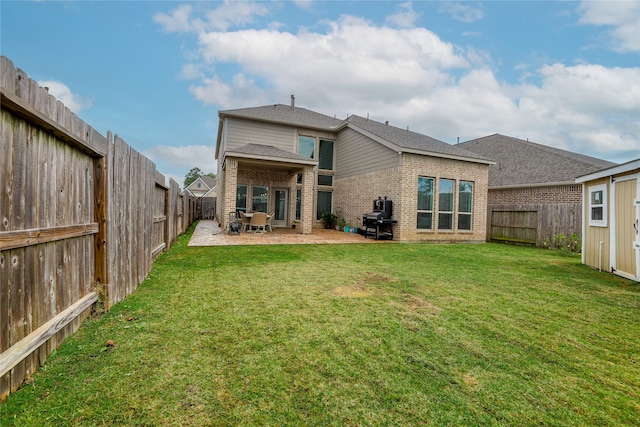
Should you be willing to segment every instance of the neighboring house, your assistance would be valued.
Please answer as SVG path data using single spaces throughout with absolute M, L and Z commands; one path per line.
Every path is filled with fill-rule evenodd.
M 216 184 L 216 179 L 206 175 L 196 179 L 189 185 L 185 189 L 193 196 L 198 198 L 202 197 L 212 189 Z
M 584 218 L 583 225 L 583 239 L 582 262 L 591 267 L 611 272 L 636 281 L 640 281 L 640 158 L 632 161 L 596 172 L 578 177 L 575 182 L 582 185 Z
M 342 120 L 295 106 L 292 98 L 291 105 L 276 105 L 221 111 L 216 151 L 218 166 L 218 200 L 216 214 L 223 227 L 231 214 L 237 211 L 262 211 L 273 213 L 272 225 L 289 227 L 296 222 L 301 233 L 312 233 L 313 227 L 322 227 L 321 215 L 326 212 L 340 213 L 351 226 L 360 227 L 363 213 L 372 211 L 374 199 L 384 195 L 393 201 L 394 239 L 405 241 L 485 241 L 488 166 L 494 163 L 487 158 L 420 134 L 357 116 Z
M 574 182 L 576 177 L 612 166 L 615 163 L 499 134 L 489 136 L 460 143 L 459 147 L 495 160 L 496 164 L 489 167 L 489 176 L 487 240 L 505 241 L 543 246 L 545 240 L 554 238 L 560 234 L 568 238 L 573 234 L 582 235 L 582 188 Z

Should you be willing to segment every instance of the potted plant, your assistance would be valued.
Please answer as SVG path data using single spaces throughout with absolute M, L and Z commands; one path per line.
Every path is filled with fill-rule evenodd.
M 338 218 L 334 213 L 328 212 L 326 212 L 321 215 L 321 221 L 323 221 L 325 225 L 325 228 L 328 229 L 334 228 Z
M 339 216 L 337 225 L 336 226 L 336 230 L 341 231 L 343 230 L 346 225 L 346 221 L 343 216 Z

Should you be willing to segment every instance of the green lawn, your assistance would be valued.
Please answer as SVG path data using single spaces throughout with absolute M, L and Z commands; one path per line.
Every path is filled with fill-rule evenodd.
M 67 340 L 34 376 L 34 380 L 0 404 L 0 424 L 26 426 L 99 425 L 306 425 L 327 426 L 504 425 L 613 426 L 640 425 L 640 285 L 581 265 L 579 258 L 560 256 L 548 250 L 494 244 L 474 245 L 386 244 L 374 245 L 315 245 L 188 248 L 189 233 L 155 263 L 152 273 L 137 292 L 105 314 L 87 321 L 75 336 Z M 106 340 L 114 340 L 116 347 L 105 347 Z

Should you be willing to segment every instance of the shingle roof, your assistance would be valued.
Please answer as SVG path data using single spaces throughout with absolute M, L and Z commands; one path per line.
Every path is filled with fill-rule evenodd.
M 422 134 L 399 128 L 355 115 L 348 117 L 348 122 L 353 124 L 360 128 L 396 145 L 401 148 L 426 152 L 473 160 L 492 161 L 491 157 L 483 155 L 480 153 L 472 152 Z
M 272 105 L 219 111 L 219 115 L 221 119 L 225 117 L 234 117 L 280 124 L 305 128 L 311 128 L 334 132 L 339 132 L 342 128 L 353 125 L 397 146 L 401 149 L 412 150 L 429 155 L 440 155 L 447 157 L 464 159 L 486 163 L 490 163 L 493 159 L 480 153 L 469 151 L 422 134 L 399 128 L 355 115 L 351 115 L 347 119 L 342 120 L 299 107 L 292 108 L 290 105 L 277 104 Z M 256 146 L 250 150 L 258 150 L 260 146 L 251 143 Z M 244 153 L 248 154 L 260 154 L 258 153 Z
M 269 145 L 256 144 L 250 143 L 229 151 L 235 153 L 244 154 L 257 157 L 262 157 L 275 158 L 289 161 L 309 163 L 313 163 L 314 161 L 308 157 L 303 156 L 296 153 L 286 151 Z
M 290 125 L 313 128 L 331 131 L 335 131 L 343 122 L 342 120 L 299 107 L 292 108 L 291 106 L 282 104 L 276 104 L 274 105 L 219 111 L 219 117 L 230 116 Z
M 210 189 L 214 187 L 216 183 L 216 179 L 212 177 L 207 175 L 204 175 L 200 177 Z
M 600 170 L 615 165 L 614 163 L 588 156 L 499 134 L 496 134 L 472 140 L 458 144 L 462 148 L 494 159 L 497 163 L 489 167 L 489 187 L 538 185 L 552 183 L 573 183 L 576 177 Z

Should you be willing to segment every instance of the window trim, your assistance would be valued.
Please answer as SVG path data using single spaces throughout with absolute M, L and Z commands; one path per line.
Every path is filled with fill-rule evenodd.
M 455 205 L 456 187 L 456 180 L 448 178 L 440 178 L 438 184 L 438 228 L 437 226 L 438 231 L 454 231 L 456 228 L 455 219 L 456 203 Z M 448 181 L 452 183 L 451 200 L 451 210 L 446 210 L 448 211 L 441 210 L 441 195 L 443 194 L 441 191 L 443 181 Z M 442 228 L 440 220 L 441 215 L 449 215 L 451 219 L 451 226 L 448 228 Z
M 587 191 L 588 201 L 588 208 L 589 226 L 600 227 L 608 227 L 608 196 L 607 194 L 608 188 L 607 184 L 601 184 L 599 185 L 589 186 Z M 593 209 L 598 207 L 602 208 L 602 219 L 600 220 L 593 219 Z M 598 192 L 602 192 L 602 199 L 601 203 L 593 203 L 593 194 Z
M 430 231 L 434 231 L 434 211 L 436 182 L 436 178 L 427 176 L 418 176 L 418 188 L 416 189 L 417 195 L 416 203 L 418 204 L 419 196 L 419 189 L 420 179 L 430 180 L 432 184 L 431 185 L 432 194 L 431 195 L 431 204 L 430 209 L 419 209 L 419 206 L 417 206 L 416 213 L 416 230 L 423 231 L 423 230 Z M 418 227 L 418 213 L 431 214 L 431 220 L 429 228 L 422 228 Z
M 466 180 L 458 180 L 458 213 L 457 230 L 463 232 L 468 232 L 473 231 L 473 221 L 474 199 L 474 192 L 475 182 Z M 470 211 L 461 211 L 460 195 L 464 193 L 461 190 L 461 185 L 465 183 L 471 184 L 471 188 Z M 460 217 L 463 215 L 469 217 L 469 228 L 460 228 Z

